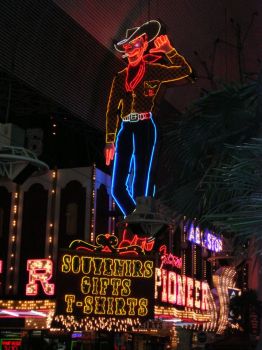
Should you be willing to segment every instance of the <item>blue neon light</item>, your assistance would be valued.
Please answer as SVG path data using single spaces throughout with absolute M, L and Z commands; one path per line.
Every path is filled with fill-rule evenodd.
M 152 121 L 155 131 L 155 136 L 154 143 L 151 154 L 150 162 L 148 170 L 147 179 L 146 185 L 145 196 L 148 196 L 148 192 L 150 177 L 151 168 L 153 159 L 154 152 L 156 143 L 157 135 L 157 131 L 156 126 L 152 118 L 152 114 L 150 113 L 151 114 L 151 118 L 150 120 Z
M 136 172 L 136 168 L 135 151 L 135 144 L 134 133 L 132 134 L 133 144 L 133 151 L 129 166 L 129 174 L 126 181 L 126 187 L 129 195 L 134 203 L 135 205 L 136 203 L 136 202 L 134 198 L 134 184 Z M 133 183 L 129 184 L 130 177 L 132 173 L 132 182 Z
M 124 215 L 125 217 L 126 215 L 126 214 L 124 210 L 118 201 L 114 194 L 115 177 L 115 171 L 117 160 L 117 153 L 116 151 L 114 162 L 112 174 L 112 182 L 111 193 L 114 200 Z M 116 147 L 117 149 L 117 145 L 119 136 L 123 129 L 123 124 L 121 124 L 121 127 L 117 136 L 116 141 Z
M 133 138 L 133 150 L 129 165 L 129 173 L 128 175 L 125 183 L 128 194 L 134 203 L 135 204 L 137 203 L 136 202 L 134 198 L 134 185 L 136 173 L 136 168 L 135 145 L 135 137 L 134 132 L 132 136 Z M 151 153 L 149 165 L 148 170 L 146 183 L 144 195 L 148 196 L 149 185 L 150 179 L 150 175 L 153 159 L 155 148 L 157 137 L 157 129 L 151 115 L 151 121 L 154 127 L 155 134 L 154 138 L 154 142 Z M 111 193 L 113 198 L 120 209 L 124 215 L 125 217 L 126 215 L 125 211 L 117 199 L 114 194 L 115 176 L 117 160 L 117 153 L 116 151 L 114 162 L 112 174 L 112 184 Z M 116 150 L 119 137 L 123 129 L 123 123 L 122 121 L 121 127 L 118 133 L 116 140 Z M 130 176 L 133 171 L 132 185 L 129 184 Z M 153 196 L 155 195 L 155 185 L 154 187 L 154 191 Z

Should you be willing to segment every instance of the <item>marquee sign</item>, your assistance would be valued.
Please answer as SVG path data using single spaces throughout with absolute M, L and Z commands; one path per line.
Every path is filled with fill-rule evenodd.
M 202 282 L 187 276 L 181 275 L 173 271 L 171 271 L 161 268 L 157 268 L 156 271 L 155 294 L 155 298 L 161 303 L 165 303 L 180 306 L 199 309 L 202 311 L 208 311 L 208 296 L 209 286 L 207 282 L 202 281 Z
M 209 230 L 202 230 L 199 226 L 194 223 L 187 223 L 184 227 L 184 231 L 186 232 L 187 236 L 187 238 L 189 241 L 202 246 L 203 247 L 211 251 L 218 252 L 222 251 L 223 249 L 223 243 L 221 238 L 217 235 L 216 235 Z
M 58 268 L 57 303 L 56 314 L 68 316 L 72 315 L 77 318 L 95 317 L 112 318 L 138 318 L 143 321 L 154 317 L 153 311 L 154 301 L 154 270 L 155 272 L 154 260 L 144 257 L 133 257 L 113 255 L 109 254 L 105 255 L 96 255 L 92 253 L 83 254 L 79 252 L 68 251 L 61 254 Z

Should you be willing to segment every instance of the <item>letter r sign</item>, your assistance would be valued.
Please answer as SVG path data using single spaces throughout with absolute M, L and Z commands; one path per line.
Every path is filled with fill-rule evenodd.
M 33 259 L 31 260 L 27 260 L 27 270 L 29 274 L 28 283 L 26 286 L 26 296 L 36 296 L 38 293 L 38 286 L 40 282 L 43 290 L 46 295 L 54 295 L 55 285 L 49 282 L 53 275 L 53 264 L 52 260 L 48 259 Z

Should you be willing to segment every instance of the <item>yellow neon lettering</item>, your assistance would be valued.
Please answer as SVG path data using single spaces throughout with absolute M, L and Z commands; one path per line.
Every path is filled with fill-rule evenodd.
M 90 257 L 83 257 L 81 258 L 82 262 L 82 270 L 83 274 L 89 274 L 91 269 L 91 264 L 92 258 Z
M 93 277 L 92 279 L 92 283 L 93 287 L 92 290 L 92 294 L 93 294 L 97 295 L 98 293 L 98 283 L 99 279 L 97 277 Z
M 90 293 L 91 285 L 90 281 L 90 277 L 84 276 L 81 281 L 81 292 L 84 294 L 88 294 Z
M 108 304 L 107 305 L 107 313 L 108 315 L 112 315 L 114 314 L 113 307 L 114 298 L 112 297 L 108 297 L 107 300 Z
M 113 264 L 113 260 L 109 258 L 105 258 L 104 261 L 104 266 L 103 275 L 112 276 L 112 272 L 113 268 L 112 266 Z
M 125 306 L 125 302 L 124 298 L 115 298 L 115 315 L 126 315 Z
M 144 267 L 144 276 L 145 278 L 149 278 L 152 277 L 153 273 L 153 261 L 151 261 L 147 260 L 146 262 L 145 260 Z
M 92 296 L 88 296 L 86 297 L 85 297 L 84 301 L 85 305 L 83 309 L 83 313 L 87 314 L 91 314 L 93 310 L 93 298 Z
M 135 277 L 143 277 L 142 269 L 143 265 L 142 267 L 142 262 L 138 260 L 133 260 L 133 272 L 132 276 Z
M 127 277 L 131 277 L 132 275 L 131 271 L 131 267 L 132 265 L 131 260 L 126 260 L 126 264 L 125 275 Z
M 101 275 L 101 271 L 102 263 L 104 259 L 102 258 L 95 258 L 97 257 L 93 258 L 94 272 L 95 275 Z
M 121 294 L 122 296 L 126 296 L 130 295 L 131 291 L 130 286 L 131 288 L 131 280 L 129 279 L 123 279 L 122 283 L 122 287 Z
M 71 256 L 67 254 L 63 256 L 62 259 L 62 266 L 61 271 L 65 273 L 69 273 L 71 270 Z
M 100 294 L 102 295 L 106 295 L 106 291 L 109 284 L 109 278 L 101 278 L 100 281 Z
M 147 309 L 148 304 L 148 300 L 144 298 L 140 298 L 142 299 L 139 299 L 139 303 L 138 314 L 140 316 L 146 316 L 148 312 L 148 307 Z
M 124 275 L 124 273 L 125 261 L 123 260 L 118 259 L 114 259 L 114 276 L 120 276 L 120 277 Z
M 119 295 L 118 289 L 120 285 L 121 287 L 121 279 L 117 278 L 112 278 L 111 281 L 112 287 L 113 285 L 112 295 L 116 296 Z
M 95 297 L 95 304 L 94 313 L 97 314 L 105 314 L 105 307 L 106 297 Z
M 129 307 L 128 311 L 128 315 L 133 316 L 135 315 L 135 306 L 137 306 L 137 299 L 135 298 L 127 298 L 127 304 Z
M 68 313 L 72 313 L 73 312 L 73 308 L 72 307 L 74 302 L 75 304 L 75 295 L 71 295 L 67 294 L 68 295 L 65 295 L 66 308 L 66 312 Z
M 81 269 L 80 258 L 80 257 L 76 255 L 72 257 L 72 272 L 76 274 L 78 274 L 79 273 Z

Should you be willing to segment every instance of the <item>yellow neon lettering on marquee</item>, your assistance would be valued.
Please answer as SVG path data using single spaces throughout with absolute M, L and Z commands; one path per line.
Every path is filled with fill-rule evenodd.
M 90 277 L 86 276 L 84 276 L 81 281 L 81 292 L 84 294 L 88 294 L 90 293 L 91 285 L 90 281 Z
M 114 298 L 112 297 L 108 297 L 107 300 L 108 304 L 107 305 L 107 315 L 113 315 L 114 313 L 113 308 Z
M 119 286 L 121 286 L 121 279 L 117 278 L 112 278 L 111 281 L 112 287 L 113 285 L 112 295 L 117 296 L 119 295 L 118 288 L 119 290 Z
M 61 271 L 65 273 L 69 273 L 71 270 L 71 255 L 65 254 L 64 256 L 63 254 L 62 261 L 62 266 Z
M 100 278 L 100 295 L 106 295 L 107 287 L 109 286 L 110 282 L 109 278 Z
M 132 271 L 131 266 L 132 268 L 132 264 L 131 260 L 126 260 L 126 265 L 125 276 L 127 277 L 131 277 L 132 275 Z
M 106 297 L 95 297 L 95 304 L 94 313 L 97 314 L 105 314 L 105 307 Z
M 115 298 L 115 315 L 121 316 L 126 315 L 125 306 L 125 302 L 124 298 L 118 297 L 120 298 Z
M 131 292 L 131 288 L 130 290 L 131 284 L 131 280 L 129 279 L 123 279 L 122 282 L 122 286 L 121 295 L 124 296 L 129 296 Z
M 141 316 L 146 316 L 148 313 L 148 300 L 144 298 L 140 298 L 142 299 L 139 299 L 139 302 L 138 307 L 139 305 L 138 311 L 138 315 Z
M 87 314 L 91 314 L 93 310 L 93 297 L 91 296 L 86 296 L 84 300 L 84 302 L 83 313 Z
M 73 311 L 73 307 L 72 307 L 75 302 L 75 295 L 71 294 L 73 295 L 69 294 L 66 294 L 65 296 L 66 308 L 66 312 L 68 313 L 72 313 Z
M 92 294 L 93 294 L 97 295 L 98 293 L 98 284 L 99 278 L 97 277 L 93 277 L 92 280 Z
M 105 258 L 104 260 L 104 264 L 103 275 L 110 276 L 112 275 L 113 265 L 113 260 L 109 258 Z
M 99 258 L 95 257 L 94 259 L 93 257 L 94 274 L 97 275 L 101 275 L 101 273 L 102 263 L 104 259 L 103 258 Z
M 74 255 L 72 258 L 72 271 L 74 274 L 78 274 L 81 270 L 81 268 L 80 257 L 78 255 Z
M 127 305 L 129 306 L 128 315 L 133 316 L 135 315 L 135 308 L 137 305 L 137 299 L 135 298 L 127 298 Z
M 82 270 L 83 274 L 90 274 L 91 268 L 91 264 L 92 258 L 83 256 L 82 258 L 81 256 L 82 264 Z
M 143 268 L 142 262 L 139 260 L 133 260 L 133 272 L 132 276 L 135 277 L 143 277 L 142 266 Z
M 146 262 L 145 260 L 144 267 L 144 277 L 147 278 L 151 278 L 153 275 L 153 261 L 147 260 Z
M 125 265 L 125 261 L 120 259 L 114 259 L 114 276 L 118 276 L 120 277 L 124 276 Z

